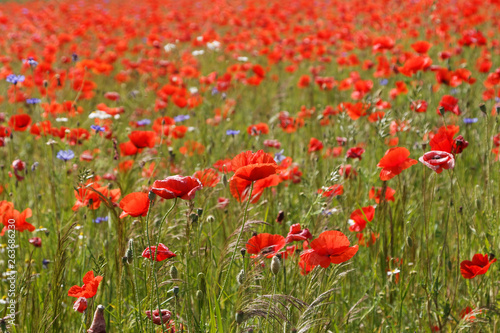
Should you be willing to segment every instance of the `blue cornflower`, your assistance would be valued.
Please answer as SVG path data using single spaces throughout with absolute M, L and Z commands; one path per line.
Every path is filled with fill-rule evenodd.
M 78 56 L 75 52 L 74 54 L 73 52 L 72 57 L 73 62 L 79 61 L 78 60 Z
M 143 119 L 138 121 L 137 122 L 137 126 L 145 126 L 151 124 L 151 120 L 149 119 Z
M 92 125 L 90 126 L 91 128 L 92 129 L 96 131 L 96 133 L 102 132 L 105 132 L 105 128 L 98 125 Z
M 458 92 L 458 90 L 456 89 L 451 89 L 450 92 L 451 95 L 456 95 Z
M 61 150 L 57 153 L 57 158 L 66 162 L 74 158 L 75 156 L 74 152 L 70 150 L 65 150 L 67 151 Z
M 35 58 L 31 57 L 28 57 L 28 59 L 22 61 L 23 63 L 27 63 L 31 66 L 29 67 L 35 68 L 38 64 L 38 62 L 33 59 Z
M 108 221 L 108 217 L 106 216 L 104 217 L 98 217 L 95 219 L 93 219 L 93 222 L 99 224 L 103 222 L 104 222 Z
M 275 153 L 274 159 L 276 163 L 280 163 L 287 158 L 283 154 L 284 150 L 283 149 L 279 151 L 280 152 Z
M 48 263 L 49 265 L 50 261 L 46 259 L 43 259 L 42 264 L 44 269 L 47 269 L 48 267 Z
M 6 81 L 15 85 L 20 82 L 24 82 L 25 80 L 25 76 L 21 75 L 20 75 L 11 74 L 7 76 Z
M 212 96 L 218 94 L 219 92 L 217 88 L 215 87 L 214 86 L 211 92 Z
M 234 136 L 240 133 L 240 130 L 227 130 L 226 133 L 226 135 L 230 135 Z
M 500 102 L 500 97 L 495 96 L 497 97 L 495 97 L 495 102 L 498 103 Z
M 26 103 L 29 104 L 37 104 L 41 103 L 41 99 L 37 98 L 28 98 L 27 100 L 26 98 Z
M 478 120 L 478 118 L 464 118 L 463 120 L 465 124 L 469 124 L 476 123 Z
M 175 117 L 174 116 L 174 121 L 176 122 L 180 122 L 190 119 L 190 116 L 188 115 L 179 115 Z
M 380 79 L 379 84 L 383 86 L 386 86 L 388 83 L 388 79 Z

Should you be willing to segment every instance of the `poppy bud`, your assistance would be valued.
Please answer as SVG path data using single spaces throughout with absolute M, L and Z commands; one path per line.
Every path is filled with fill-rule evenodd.
M 174 286 L 173 288 L 173 292 L 175 296 L 177 296 L 179 292 L 180 288 L 178 286 Z
M 243 247 L 240 251 L 241 254 L 244 259 L 246 253 L 246 249 L 244 248 Z
M 203 292 L 201 290 L 197 290 L 196 294 L 196 298 L 200 301 L 202 301 L 204 296 Z
M 280 258 L 277 255 L 272 258 L 272 259 L 270 267 L 271 267 L 271 272 L 275 275 L 277 275 L 279 272 L 281 268 L 281 262 Z
M 190 219 L 192 223 L 196 223 L 198 220 L 198 215 L 194 213 L 191 213 L 190 215 Z
M 178 275 L 178 271 L 176 267 L 173 264 L 170 268 L 170 275 L 171 279 L 177 279 Z
M 208 222 L 206 223 L 211 223 L 215 222 L 215 217 L 213 215 L 209 215 L 206 220 Z
M 494 253 L 490 253 L 489 256 L 489 261 L 493 261 L 491 260 L 495 259 L 495 254 Z
M 132 263 L 133 259 L 133 239 L 130 239 L 129 242 L 129 246 L 126 252 L 126 255 L 127 261 L 129 264 Z
M 127 264 L 127 257 L 125 256 L 122 257 L 122 262 L 124 265 Z
M 483 112 L 486 116 L 486 107 L 484 103 L 481 103 L 479 106 L 481 112 Z
M 284 211 L 280 210 L 278 213 L 276 220 L 277 223 L 282 223 L 285 217 Z
M 496 111 L 497 115 L 500 114 L 500 106 L 496 106 Z
M 37 237 L 32 237 L 34 238 L 29 239 L 29 243 L 38 248 L 42 246 L 42 243 L 41 238 Z
M 94 318 L 91 326 L 87 332 L 90 333 L 106 333 L 106 325 L 104 317 L 104 311 L 105 307 L 102 305 L 98 305 L 98 306 L 94 315 Z
M 444 107 L 440 106 L 439 108 L 439 112 L 443 117 L 445 113 L 445 111 Z
M 409 235 L 406 240 L 407 244 L 410 248 L 413 247 L 413 241 L 411 237 Z
M 198 208 L 197 211 L 197 215 L 201 217 L 201 216 L 203 213 L 203 208 Z
M 235 317 L 235 321 L 236 319 L 237 324 L 239 324 L 243 323 L 244 319 L 244 312 L 242 311 L 237 311 Z
M 238 274 L 236 279 L 238 284 L 240 285 L 243 284 L 244 278 L 245 280 L 245 271 L 242 269 Z

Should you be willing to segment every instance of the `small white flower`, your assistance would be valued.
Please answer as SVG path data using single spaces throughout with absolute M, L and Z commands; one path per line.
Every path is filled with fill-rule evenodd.
M 356 224 L 354 220 L 350 219 L 348 221 L 349 226 L 352 226 Z
M 105 112 L 100 110 L 97 110 L 89 114 L 89 118 L 92 119 L 93 119 L 97 118 L 102 120 L 104 119 L 108 119 L 113 117 L 109 114 Z
M 70 132 L 71 134 L 71 130 L 67 129 L 66 128 L 65 133 L 69 134 Z
M 197 41 L 202 42 L 203 40 L 203 36 L 198 36 L 196 39 Z
M 120 117 L 119 113 L 118 115 L 117 113 L 114 117 L 114 119 L 119 119 Z
M 194 87 L 190 87 L 189 90 L 191 94 L 195 94 L 198 93 L 198 88 Z
M 188 127 L 188 132 L 192 132 L 196 130 L 196 128 L 194 127 Z
M 78 225 L 77 226 L 76 225 L 74 229 L 77 230 L 84 228 L 82 227 L 84 226 Z
M 394 275 L 400 273 L 400 270 L 396 268 L 396 269 L 388 271 L 387 274 L 389 276 Z
M 248 57 L 241 56 L 236 59 L 239 61 L 244 62 L 248 61 Z
M 56 118 L 56 122 L 67 122 L 68 120 L 68 118 Z
M 171 43 L 169 43 L 164 46 L 164 50 L 167 52 L 170 52 L 176 48 L 176 45 Z
M 192 52 L 192 55 L 195 56 L 202 55 L 204 54 L 204 50 L 196 50 Z
M 220 49 L 221 43 L 217 41 L 211 41 L 213 42 L 208 42 L 207 44 L 207 48 L 211 50 L 215 50 L 216 51 Z

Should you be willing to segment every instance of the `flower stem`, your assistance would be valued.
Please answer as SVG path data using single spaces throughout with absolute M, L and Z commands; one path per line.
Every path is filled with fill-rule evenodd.
M 254 186 L 254 182 L 252 182 L 251 185 L 248 198 L 246 204 L 244 213 L 243 222 L 236 242 L 235 246 L 227 271 L 225 278 L 223 282 L 222 287 L 217 300 L 219 303 L 222 296 L 231 268 L 233 262 L 235 257 L 236 252 L 238 248 L 239 242 L 241 238 L 246 222 L 248 214 L 248 207 L 252 197 L 253 188 Z
M 150 254 L 150 258 L 152 261 L 152 273 L 154 280 L 157 297 L 158 309 L 161 323 L 162 327 L 162 331 L 165 331 L 165 327 L 162 316 L 161 311 L 161 307 L 160 294 L 158 286 L 157 275 L 155 269 L 155 264 L 158 245 L 157 245 L 155 250 L 154 257 L 151 248 L 151 243 L 149 233 L 149 218 L 151 209 L 153 204 L 153 200 L 150 200 L 150 203 L 146 219 L 146 233 L 148 244 Z M 159 232 L 161 232 L 161 227 L 169 214 L 174 208 L 177 202 L 177 197 L 171 207 L 161 220 Z M 151 302 L 151 307 L 150 309 L 151 313 L 151 317 L 153 317 L 153 306 Z M 159 240 L 159 235 L 158 238 Z

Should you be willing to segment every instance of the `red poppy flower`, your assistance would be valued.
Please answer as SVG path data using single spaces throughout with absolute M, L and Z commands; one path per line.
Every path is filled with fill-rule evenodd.
M 234 157 L 231 163 L 232 169 L 236 173 L 232 176 L 231 181 L 235 178 L 240 178 L 249 181 L 256 181 L 277 173 L 277 164 L 272 156 L 266 153 L 262 149 L 254 153 L 250 151 L 243 152 Z
M 310 229 L 301 229 L 301 227 L 299 223 L 298 223 L 291 226 L 288 234 L 285 240 L 287 244 L 296 241 L 304 241 L 310 239 L 312 239 L 312 236 L 309 230 Z
M 84 297 L 79 297 L 75 302 L 73 308 L 76 311 L 82 313 L 87 309 L 87 299 Z
M 160 313 L 158 309 L 156 309 L 155 311 L 154 309 L 152 316 L 151 315 L 151 311 L 149 310 L 145 311 L 147 317 L 152 320 L 153 323 L 157 325 L 161 325 L 162 323 L 167 324 L 170 322 L 171 315 L 172 315 L 170 311 L 163 309 L 161 311 L 161 316 L 160 318 Z
M 356 158 L 360 160 L 363 158 L 361 156 L 365 151 L 366 150 L 360 147 L 354 147 L 352 148 L 351 148 L 347 151 L 346 156 L 347 158 L 351 158 L 356 159 Z
M 464 139 L 462 135 L 459 135 L 454 139 L 452 144 L 452 148 L 451 152 L 454 154 L 458 154 L 462 153 L 464 149 L 468 147 L 469 143 Z
M 230 184 L 230 191 L 234 198 L 241 202 L 248 200 L 248 195 L 250 194 L 251 184 L 252 182 L 244 179 L 236 177 L 237 178 L 231 178 Z M 266 188 L 278 185 L 282 180 L 279 175 L 272 175 L 262 179 L 257 180 L 254 184 L 252 194 L 251 203 L 255 203 L 259 200 L 263 193 Z
M 341 165 L 341 166 L 339 169 L 339 175 L 344 176 L 344 178 L 353 178 L 358 175 L 357 171 L 349 164 L 345 165 Z
M 428 107 L 428 103 L 424 100 L 419 100 L 411 102 L 410 107 L 411 110 L 416 112 L 419 113 L 424 113 L 426 112 Z
M 130 141 L 139 149 L 145 148 L 147 147 L 152 148 L 155 146 L 156 138 L 156 133 L 153 131 L 133 131 L 129 136 Z
M 323 143 L 319 140 L 313 137 L 314 138 L 311 138 L 309 143 L 308 152 L 310 153 L 322 150 L 323 148 Z
M 119 145 L 121 156 L 129 156 L 136 155 L 140 150 L 131 142 L 133 141 L 126 141 L 128 142 L 120 143 Z
M 36 247 L 38 247 L 38 248 L 42 246 L 42 242 L 41 238 L 38 237 L 34 237 L 29 239 L 29 243 Z
M 259 124 L 251 125 L 247 128 L 247 133 L 252 136 L 257 136 L 263 134 L 268 134 L 269 132 L 269 128 L 267 124 L 265 123 L 257 123 Z
M 155 261 L 156 261 L 160 262 L 173 257 L 176 257 L 176 254 L 169 250 L 164 244 L 160 243 L 159 242 L 158 247 L 156 246 L 147 247 L 144 251 L 143 250 L 142 257 L 150 259 L 152 255 L 156 254 L 156 256 Z
M 146 216 L 148 211 L 150 202 L 149 199 L 148 194 L 140 192 L 135 192 L 127 195 L 120 201 L 120 207 L 123 211 L 120 216 L 120 218 L 124 218 L 129 215 L 133 217 Z
M 219 209 L 225 209 L 229 203 L 229 199 L 223 197 L 219 197 L 217 203 L 216 207 Z
M 84 283 L 82 287 L 75 285 L 70 288 L 68 292 L 68 296 L 78 298 L 83 297 L 87 299 L 94 297 L 97 292 L 98 287 L 103 277 L 101 276 L 94 277 L 94 271 L 88 271 L 83 278 L 83 283 Z
M 219 183 L 220 179 L 220 177 L 216 170 L 215 170 L 211 168 L 206 168 L 208 169 L 197 171 L 193 176 L 196 178 L 202 183 L 203 187 L 214 187 Z
M 461 318 L 467 321 L 473 322 L 476 318 L 475 314 L 480 314 L 481 312 L 481 310 L 477 311 L 475 311 L 469 306 L 468 306 L 460 312 L 460 318 Z
M 372 187 L 369 192 L 369 197 L 370 199 L 374 199 L 377 204 L 380 203 L 380 198 L 382 194 L 382 188 L 379 188 L 375 189 L 375 187 Z M 386 188 L 385 197 L 385 201 L 395 201 L 394 195 L 396 191 L 393 189 L 389 187 Z
M 418 41 L 414 43 L 411 46 L 414 51 L 420 54 L 426 54 L 431 47 L 433 45 L 426 41 Z
M 267 233 L 261 233 L 250 238 L 246 245 L 247 253 L 254 254 L 253 258 L 260 254 L 264 255 L 268 258 L 272 257 L 276 254 L 286 245 L 286 241 L 284 237 L 280 235 L 276 234 L 275 235 Z
M 30 208 L 25 209 L 22 213 L 15 209 L 13 204 L 7 201 L 0 201 L 0 217 L 2 224 L 3 222 L 4 227 L 0 233 L 0 236 L 3 236 L 5 232 L 11 224 L 10 225 L 9 220 L 14 220 L 14 230 L 22 232 L 26 230 L 33 232 L 36 228 L 25 220 L 32 216 L 32 212 Z
M 366 223 L 372 221 L 374 217 L 375 209 L 373 206 L 368 206 L 360 209 L 355 210 L 352 214 L 351 212 L 349 224 L 350 224 L 349 230 L 353 232 L 358 232 L 363 231 L 366 227 Z
M 497 261 L 496 257 L 490 261 L 487 254 L 474 254 L 472 261 L 465 260 L 460 263 L 460 270 L 463 277 L 467 279 L 471 279 L 479 275 L 483 275 L 488 271 L 491 264 Z
M 26 131 L 26 130 L 29 126 L 30 125 L 32 120 L 30 116 L 26 114 L 17 114 L 19 115 L 14 115 L 10 117 L 9 122 L 9 127 L 13 129 L 15 131 Z
M 196 178 L 189 176 L 184 176 L 177 175 L 168 177 L 163 180 L 156 180 L 153 184 L 151 191 L 161 197 L 165 199 L 172 199 L 177 197 L 186 200 L 192 200 L 195 196 L 196 191 L 203 187 L 202 183 Z
M 454 156 L 450 153 L 442 151 L 429 151 L 419 158 L 419 161 L 431 169 L 437 172 L 438 174 L 442 172 L 443 169 L 450 169 L 454 168 L 455 162 Z
M 391 179 L 413 165 L 417 164 L 417 161 L 409 158 L 410 153 L 407 148 L 401 147 L 397 147 L 388 149 L 384 156 L 377 165 L 377 167 L 382 168 L 380 175 L 380 180 L 386 181 Z
M 436 113 L 441 114 L 439 108 L 439 107 L 443 107 L 444 111 L 452 112 L 453 113 L 457 115 L 460 115 L 461 111 L 458 104 L 458 99 L 450 95 L 444 95 L 439 103 L 439 106 Z
M 318 265 L 326 269 L 331 263 L 336 264 L 342 263 L 352 258 L 358 252 L 358 245 L 350 247 L 350 243 L 347 237 L 340 231 L 333 230 L 331 231 L 326 231 L 321 234 L 309 244 L 311 249 L 305 250 L 300 257 L 300 261 L 304 262 L 305 267 L 309 266 L 313 268 Z
M 344 191 L 343 186 L 343 185 L 336 184 L 329 187 L 325 190 L 319 189 L 318 192 L 320 195 L 321 193 L 323 197 L 331 197 L 335 196 L 342 195 Z
M 271 140 L 267 139 L 269 140 L 264 140 L 263 144 L 267 147 L 274 148 L 278 149 L 281 148 L 281 143 L 277 140 Z

